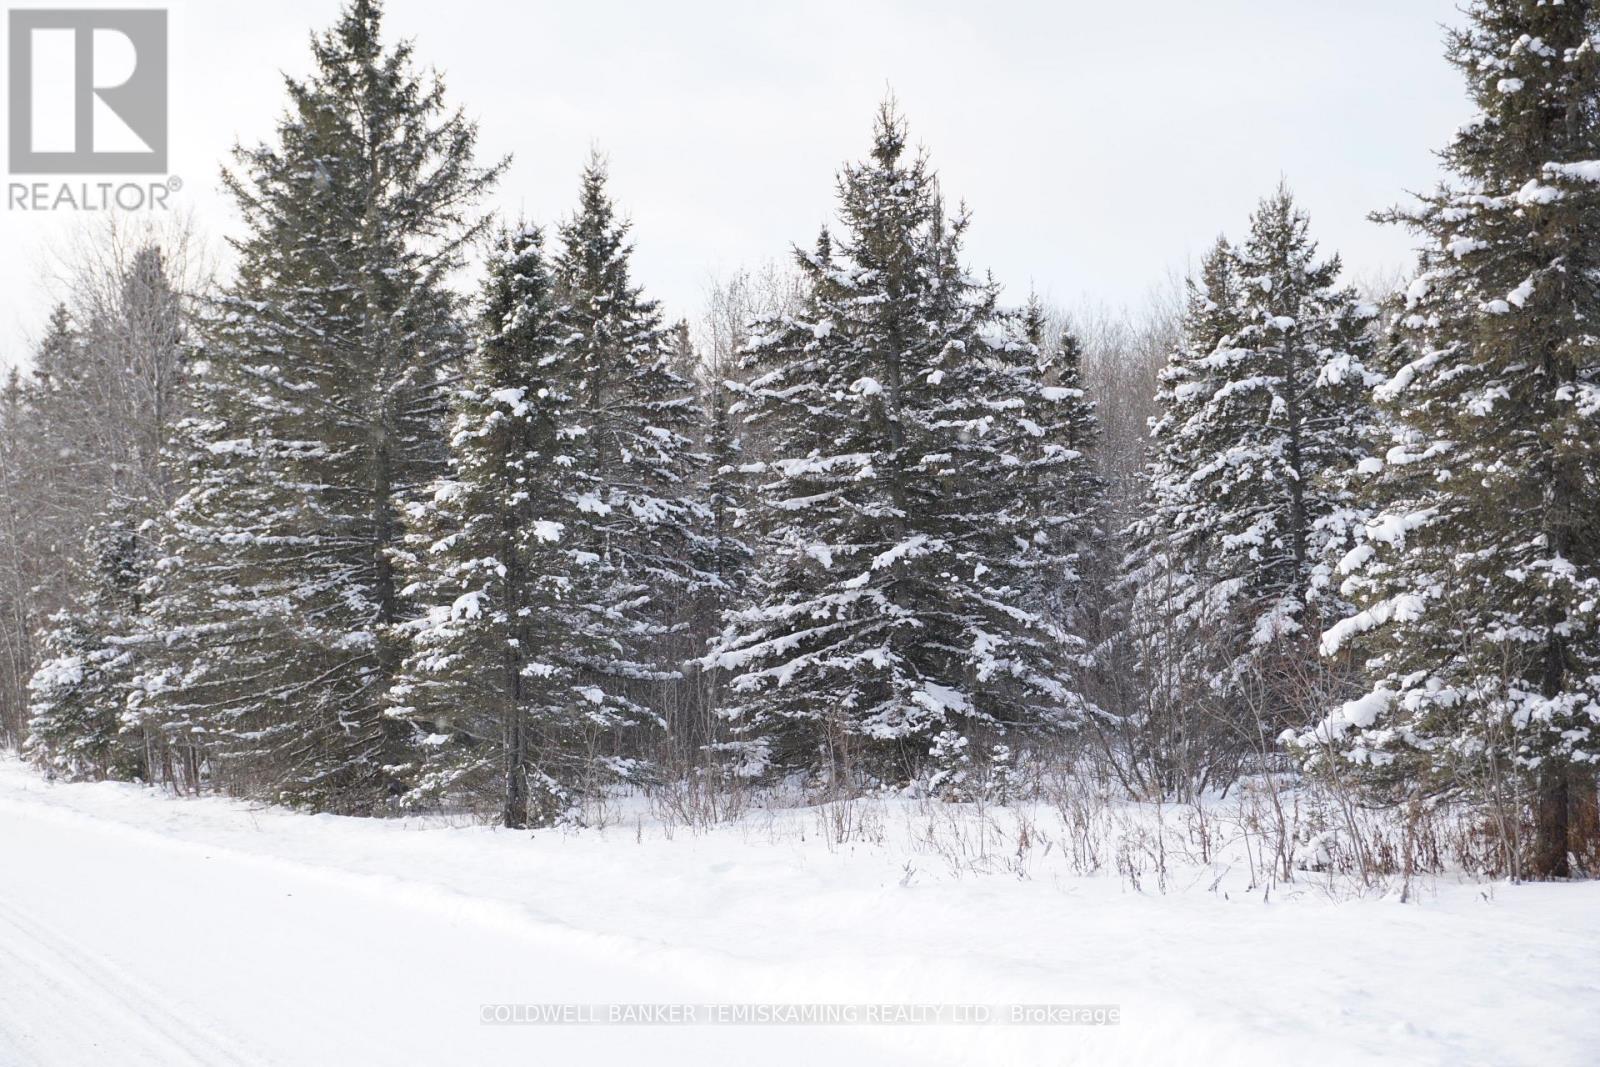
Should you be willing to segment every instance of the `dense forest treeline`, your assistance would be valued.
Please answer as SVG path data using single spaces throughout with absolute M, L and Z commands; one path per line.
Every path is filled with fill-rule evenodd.
M 479 206 L 506 164 L 475 160 L 476 129 L 402 43 L 384 45 L 375 0 L 353 0 L 324 34 L 270 141 L 238 151 L 225 179 L 244 220 L 231 277 L 214 285 L 186 267 L 183 242 L 115 230 L 82 265 L 26 373 L 12 372 L 0 403 L 0 729 L 31 761 L 60 776 L 130 779 L 363 815 L 465 807 L 518 827 L 579 818 L 586 797 L 671 783 L 712 798 L 780 782 L 828 793 L 906 787 L 955 801 L 1022 796 L 1043 766 L 1094 776 L 1137 799 L 1193 798 L 1254 775 L 1337 784 L 1355 804 L 1464 806 L 1478 814 L 1503 872 L 1555 877 L 1600 871 L 1600 340 L 1600 13 L 1588 1 L 1477 0 L 1447 46 L 1480 113 L 1443 151 L 1451 182 L 1380 219 L 1416 231 L 1419 268 L 1397 292 L 1357 293 L 1283 185 L 1172 294 L 1136 316 L 1072 313 L 1006 294 L 965 260 L 966 208 L 953 209 L 892 101 L 875 115 L 866 156 L 837 173 L 834 224 L 797 244 L 790 264 L 724 280 L 697 321 L 670 321 L 631 275 L 631 235 L 597 156 L 582 171 L 576 208 L 556 226 L 489 217 Z M 453 281 L 482 258 L 471 296 Z

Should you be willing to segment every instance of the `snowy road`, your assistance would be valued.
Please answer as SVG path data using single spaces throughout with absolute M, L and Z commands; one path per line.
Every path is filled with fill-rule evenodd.
M 1252 893 L 1224 869 L 1191 871 L 1167 893 L 1133 891 L 1113 875 L 1064 876 L 1059 856 L 1039 858 L 1028 877 L 953 875 L 904 840 L 920 815 L 897 825 L 891 808 L 867 845 L 829 843 L 814 811 L 760 812 L 706 834 L 669 833 L 621 814 L 609 829 L 530 835 L 432 823 L 313 817 L 215 799 L 179 800 L 127 785 L 49 785 L 0 756 L 0 1066 L 494 1064 L 783 1064 L 1208 1065 L 1591 1065 L 1600 1029 L 1600 885 L 1485 886 L 1444 882 L 1419 887 L 1408 905 L 1391 898 L 1334 900 L 1312 883 Z M 1124 1012 L 1119 1027 L 575 1027 L 482 1025 L 483 1004 L 616 1003 L 1117 1003 Z
M 381 881 L 198 845 L 38 805 L 0 792 L 0 1065 L 161 1067 L 276 1064 L 643 1063 L 730 1063 L 760 1046 L 764 1063 L 816 1063 L 819 1054 L 841 1064 L 867 1058 L 893 1063 L 882 1048 L 837 1032 L 809 1031 L 802 1045 L 773 1030 L 574 1027 L 494 1027 L 479 1024 L 480 1005 L 494 1003 L 703 1001 L 739 992 L 699 988 L 559 944 L 535 923 L 519 924 L 461 901 L 461 907 Z

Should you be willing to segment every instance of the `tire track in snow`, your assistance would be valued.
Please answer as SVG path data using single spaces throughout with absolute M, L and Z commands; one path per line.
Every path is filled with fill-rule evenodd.
M 43 1040 L 68 1047 L 100 1046 L 96 1061 L 124 1065 L 140 1064 L 265 1067 L 268 1063 L 223 1036 L 213 1024 L 188 1011 L 174 1010 L 171 1000 L 129 975 L 108 958 L 92 953 L 65 935 L 42 924 L 10 900 L 0 899 L 0 974 L 12 971 L 7 997 L 29 1002 L 32 1024 L 19 1012 L 16 1019 L 29 1029 L 8 1039 L 20 1053 Z M 16 1011 L 15 1006 L 0 1014 L 0 1031 L 18 1025 L 6 1019 Z

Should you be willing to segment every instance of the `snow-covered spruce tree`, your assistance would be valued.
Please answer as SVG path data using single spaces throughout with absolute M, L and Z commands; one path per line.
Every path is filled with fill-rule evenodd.
M 1250 650 L 1270 648 L 1286 640 L 1291 646 L 1320 631 L 1315 611 L 1308 613 L 1307 598 L 1323 554 L 1319 524 L 1345 505 L 1336 477 L 1363 459 L 1373 418 L 1369 397 L 1370 323 L 1377 311 L 1339 283 L 1339 258 L 1318 262 L 1306 215 L 1296 207 L 1287 188 L 1282 186 L 1252 216 L 1250 235 L 1238 258 L 1239 325 L 1229 347 L 1213 351 L 1206 364 L 1217 386 L 1184 436 L 1214 461 L 1191 475 L 1190 489 L 1214 511 L 1213 544 L 1220 548 L 1220 564 L 1212 567 L 1230 604 L 1215 604 L 1249 628 L 1241 634 Z
M 1060 562 L 1058 569 L 1041 573 L 1033 592 L 1035 609 L 1073 632 L 1081 632 L 1095 594 L 1089 585 L 1102 576 L 1097 573 L 1103 542 L 1107 483 L 1096 468 L 1094 453 L 1100 444 L 1100 427 L 1095 403 L 1088 397 L 1083 378 L 1083 345 L 1070 328 L 1061 328 L 1052 338 L 1045 307 L 1032 295 L 1018 316 L 1020 370 L 1040 384 L 1039 396 L 1049 404 L 1035 404 L 1030 416 L 1028 461 L 1036 466 L 1037 491 L 1029 501 L 1050 543 L 1049 555 Z
M 623 721 L 666 726 L 661 711 L 683 683 L 683 609 L 713 577 L 694 551 L 695 533 L 706 516 L 696 488 L 703 457 L 695 448 L 701 415 L 693 383 L 674 372 L 673 332 L 663 325 L 659 306 L 631 281 L 629 229 L 607 194 L 605 165 L 597 156 L 584 168 L 578 210 L 559 227 L 559 242 L 551 263 L 553 295 L 552 327 L 570 400 L 570 471 L 576 483 L 576 512 L 568 517 L 563 546 L 592 557 L 587 594 L 608 619 L 608 643 L 589 660 L 590 683 L 622 706 Z M 596 756 L 617 773 L 630 774 L 648 747 L 645 731 L 614 731 L 593 739 Z
M 1063 728 L 1085 713 L 1067 658 L 1079 648 L 1070 635 L 1026 605 L 1039 576 L 1065 567 L 1059 546 L 1030 503 L 1070 456 L 1064 447 L 1040 438 L 1069 391 L 1046 389 L 1005 336 L 993 285 L 969 275 L 959 260 L 966 218 L 947 216 L 926 159 L 906 156 L 906 128 L 887 103 L 878 116 L 870 160 L 846 166 L 837 184 L 841 238 L 823 235 L 814 251 L 797 255 L 807 291 L 803 311 L 766 324 L 748 355 L 752 377 L 739 387 L 738 415 L 764 445 L 752 499 L 763 562 L 755 607 L 735 612 L 710 661 L 732 672 L 741 728 L 752 744 L 766 745 L 777 766 L 906 781 L 930 769 L 942 790 L 961 792 L 959 757 L 932 767 L 930 757 L 997 743 L 1003 734 Z
M 291 104 L 273 143 L 237 152 L 239 169 L 225 178 L 245 220 L 236 278 L 208 314 L 195 374 L 195 416 L 185 423 L 182 447 L 189 489 L 170 514 L 153 609 L 165 651 L 144 678 L 145 703 L 171 730 L 202 731 L 227 787 L 334 810 L 370 813 L 404 790 L 412 757 L 405 725 L 382 715 L 401 654 L 389 631 L 405 614 L 391 556 L 400 532 L 399 503 L 442 473 L 445 379 L 457 368 L 464 345 L 456 304 L 444 281 L 483 224 L 469 212 L 502 168 L 474 166 L 475 126 L 458 112 L 446 112 L 441 81 L 415 72 L 410 45 L 382 46 L 378 3 L 352 0 L 334 29 L 313 39 L 313 75 L 287 84 Z
M 55 614 L 40 638 L 42 661 L 28 684 L 32 699 L 24 752 L 29 760 L 62 776 L 148 780 L 150 771 L 149 749 L 142 731 L 127 715 L 127 701 L 135 669 L 142 622 L 140 589 L 149 568 L 148 546 L 130 507 L 115 508 L 90 534 L 74 605 Z
M 559 343 L 554 329 L 552 283 L 539 231 L 527 227 L 503 235 L 490 259 L 477 345 L 452 406 L 450 471 L 409 512 L 403 571 L 411 583 L 405 593 L 428 609 L 410 628 L 413 642 L 402 679 L 392 690 L 396 715 L 418 725 L 425 756 L 413 798 L 484 798 L 497 805 L 507 828 L 548 823 L 563 813 L 596 771 L 587 760 L 594 736 L 622 725 L 631 713 L 625 702 L 592 684 L 593 665 L 610 659 L 622 634 L 593 587 L 602 573 L 596 553 L 573 546 L 581 521 L 580 502 L 592 489 L 574 458 L 586 435 L 574 394 L 583 381 L 570 365 L 575 350 Z
M 1328 519 L 1348 507 L 1347 493 L 1338 476 L 1362 459 L 1372 419 L 1367 395 L 1370 309 L 1338 284 L 1339 260 L 1318 261 L 1305 216 L 1282 187 L 1253 214 L 1249 238 L 1239 250 L 1220 243 L 1205 262 L 1202 283 L 1192 291 L 1185 342 L 1162 378 L 1163 413 L 1153 426 L 1152 514 L 1141 522 L 1140 606 L 1161 682 L 1156 700 L 1168 711 L 1199 700 L 1220 747 L 1262 752 L 1285 726 L 1303 725 L 1307 718 L 1304 667 L 1322 604 L 1310 605 L 1313 589 L 1322 588 Z M 1195 752 L 1194 725 L 1156 730 Z
M 1323 652 L 1351 656 L 1366 666 L 1369 690 L 1302 739 L 1315 750 L 1329 744 L 1389 796 L 1471 796 L 1498 813 L 1513 867 L 1544 877 L 1567 876 L 1572 854 L 1596 870 L 1594 794 L 1600 751 L 1600 349 L 1593 328 L 1600 312 L 1600 14 L 1590 1 L 1478 0 L 1468 10 L 1468 24 L 1449 36 L 1449 59 L 1463 73 L 1479 112 L 1442 154 L 1455 178 L 1418 204 L 1384 216 L 1413 228 L 1426 242 L 1390 375 L 1376 392 L 1395 428 L 1388 454 L 1364 468 L 1374 514 L 1337 570 L 1359 609 L 1324 633 Z M 1518 804 L 1529 797 L 1537 833 L 1530 849 L 1517 841 Z
M 1240 327 L 1237 255 L 1226 239 L 1218 239 L 1187 284 L 1185 311 L 1176 344 L 1159 376 L 1155 400 L 1159 413 L 1150 422 L 1149 505 L 1124 534 L 1130 547 L 1120 588 L 1127 604 L 1128 624 L 1120 638 L 1122 659 L 1133 664 L 1142 679 L 1142 697 L 1121 726 L 1137 788 L 1158 795 L 1183 795 L 1231 773 L 1233 740 L 1222 727 L 1212 680 L 1220 675 L 1230 657 L 1220 646 L 1207 611 L 1207 527 L 1186 475 L 1200 464 L 1185 435 L 1190 422 L 1201 417 L 1214 386 L 1206 362 L 1211 354 L 1227 344 Z

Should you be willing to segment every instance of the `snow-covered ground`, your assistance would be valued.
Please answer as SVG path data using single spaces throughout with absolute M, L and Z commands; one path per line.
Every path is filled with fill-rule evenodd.
M 851 815 L 863 822 L 843 845 L 828 811 L 761 811 L 698 835 L 628 814 L 604 829 L 526 834 L 419 821 L 384 822 L 301 815 L 215 799 L 174 799 L 129 785 L 49 785 L 8 758 L 0 761 L 0 1064 L 207 1064 L 680 1063 L 1311 1064 L 1594 1064 L 1600 1032 L 1600 884 L 1493 886 L 1438 879 L 1403 903 L 1393 894 L 1343 900 L 1315 882 L 1247 891 L 1219 860 L 1139 891 L 1115 872 L 1084 878 L 1046 849 L 982 874 L 959 862 L 960 819 L 932 828 L 927 806 L 887 802 Z M 1119 1004 L 1117 1026 L 490 1026 L 480 1022 L 484 1005 L 714 1002 Z

